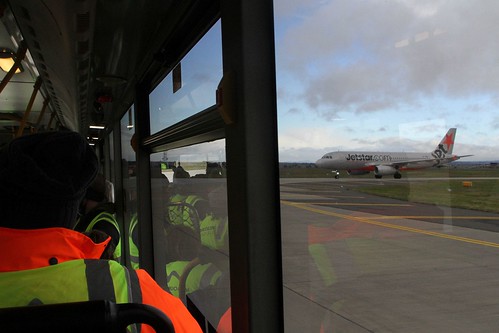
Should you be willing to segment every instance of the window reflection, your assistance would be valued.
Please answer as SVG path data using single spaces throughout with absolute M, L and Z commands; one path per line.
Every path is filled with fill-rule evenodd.
M 133 115 L 134 111 L 133 106 L 121 120 L 120 125 L 121 129 L 122 171 L 123 182 L 124 204 L 124 222 L 125 232 L 123 233 L 128 239 L 128 247 L 127 249 L 129 261 L 127 264 L 134 268 L 139 268 L 138 234 L 137 223 L 137 201 L 136 152 L 134 148 L 134 135 L 135 131 L 133 126 L 130 126 L 134 119 Z
M 497 16 L 499 8 L 496 2 L 478 1 L 276 1 L 276 61 L 278 88 L 280 162 L 300 164 L 303 168 L 285 171 L 303 179 L 281 179 L 283 260 L 286 332 L 445 331 L 494 331 L 498 321 L 490 307 L 498 297 L 494 265 L 495 249 L 499 247 L 497 206 L 499 182 L 497 167 L 498 154 L 497 75 Z M 421 157 L 402 164 L 410 152 L 422 152 L 442 158 L 439 143 L 449 128 L 457 128 L 456 138 L 446 136 L 442 146 L 462 158 L 417 170 L 424 162 Z M 322 155 L 326 166 L 345 161 L 339 151 L 348 151 L 361 166 L 341 169 L 338 180 L 335 168 L 317 170 L 314 162 Z M 372 152 L 401 152 L 395 159 L 402 178 L 393 179 L 393 162 L 377 163 Z M 382 179 L 374 179 L 376 167 Z
M 220 27 L 220 23 L 216 23 L 208 32 L 182 60 L 180 65 L 163 80 L 154 90 L 150 95 L 150 119 L 151 133 L 155 133 L 203 110 L 215 104 L 215 92 L 222 76 L 221 34 Z
M 202 311 L 212 326 L 216 328 L 221 317 L 230 306 L 229 282 L 227 197 L 226 186 L 225 140 L 217 141 L 158 153 L 151 155 L 153 212 L 154 235 L 164 235 L 155 239 L 155 266 L 164 268 L 168 288 L 172 294 L 180 298 L 185 302 L 189 301 Z

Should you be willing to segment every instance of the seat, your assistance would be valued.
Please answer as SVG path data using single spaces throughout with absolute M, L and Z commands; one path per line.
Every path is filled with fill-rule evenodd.
M 127 332 L 127 326 L 137 323 L 143 323 L 149 325 L 158 333 L 175 333 L 171 320 L 162 312 L 153 306 L 132 303 L 118 304 L 105 300 L 68 303 L 5 308 L 0 309 L 0 320 L 3 332 L 17 333 L 48 332 L 62 332 L 81 333 L 85 332 L 120 333 Z

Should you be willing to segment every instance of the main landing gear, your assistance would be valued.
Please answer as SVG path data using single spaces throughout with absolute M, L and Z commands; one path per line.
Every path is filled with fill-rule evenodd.
M 396 179 L 401 179 L 402 175 L 398 172 L 397 172 L 392 176 Z M 375 174 L 375 178 L 377 179 L 381 179 L 382 177 L 383 176 L 379 174 Z

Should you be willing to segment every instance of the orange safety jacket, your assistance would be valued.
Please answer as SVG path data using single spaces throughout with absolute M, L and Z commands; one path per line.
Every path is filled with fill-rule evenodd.
M 14 272 L 47 267 L 74 260 L 89 259 L 99 259 L 111 238 L 103 242 L 96 244 L 88 237 L 81 233 L 65 228 L 51 228 L 27 230 L 4 228 L 0 228 L 0 275 L 4 272 Z M 198 324 L 180 300 L 162 289 L 145 270 L 136 270 L 142 296 L 142 303 L 154 306 L 163 311 L 171 320 L 177 333 L 202 332 Z M 155 332 L 152 328 L 147 325 L 142 325 L 142 332 Z

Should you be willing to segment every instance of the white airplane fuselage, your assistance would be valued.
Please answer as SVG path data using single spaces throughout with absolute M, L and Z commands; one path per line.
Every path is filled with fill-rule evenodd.
M 340 151 L 327 153 L 320 159 L 316 161 L 317 167 L 336 171 L 336 179 L 339 175 L 338 170 L 345 170 L 352 175 L 360 175 L 374 172 L 376 178 L 380 178 L 385 175 L 393 175 L 395 179 L 401 177 L 400 171 L 405 170 L 412 170 L 440 166 L 470 155 L 458 156 L 452 154 L 456 132 L 456 128 L 450 128 L 437 146 L 432 151 L 427 153 L 421 152 L 380 152 L 358 151 Z
M 315 163 L 320 168 L 339 170 L 359 170 L 374 171 L 376 165 L 390 165 L 398 162 L 410 160 L 418 160 L 417 162 L 407 163 L 407 165 L 399 167 L 399 170 L 416 169 L 431 167 L 440 164 L 428 153 L 410 153 L 388 152 L 347 151 L 340 151 L 336 152 L 332 152 L 325 155 Z

